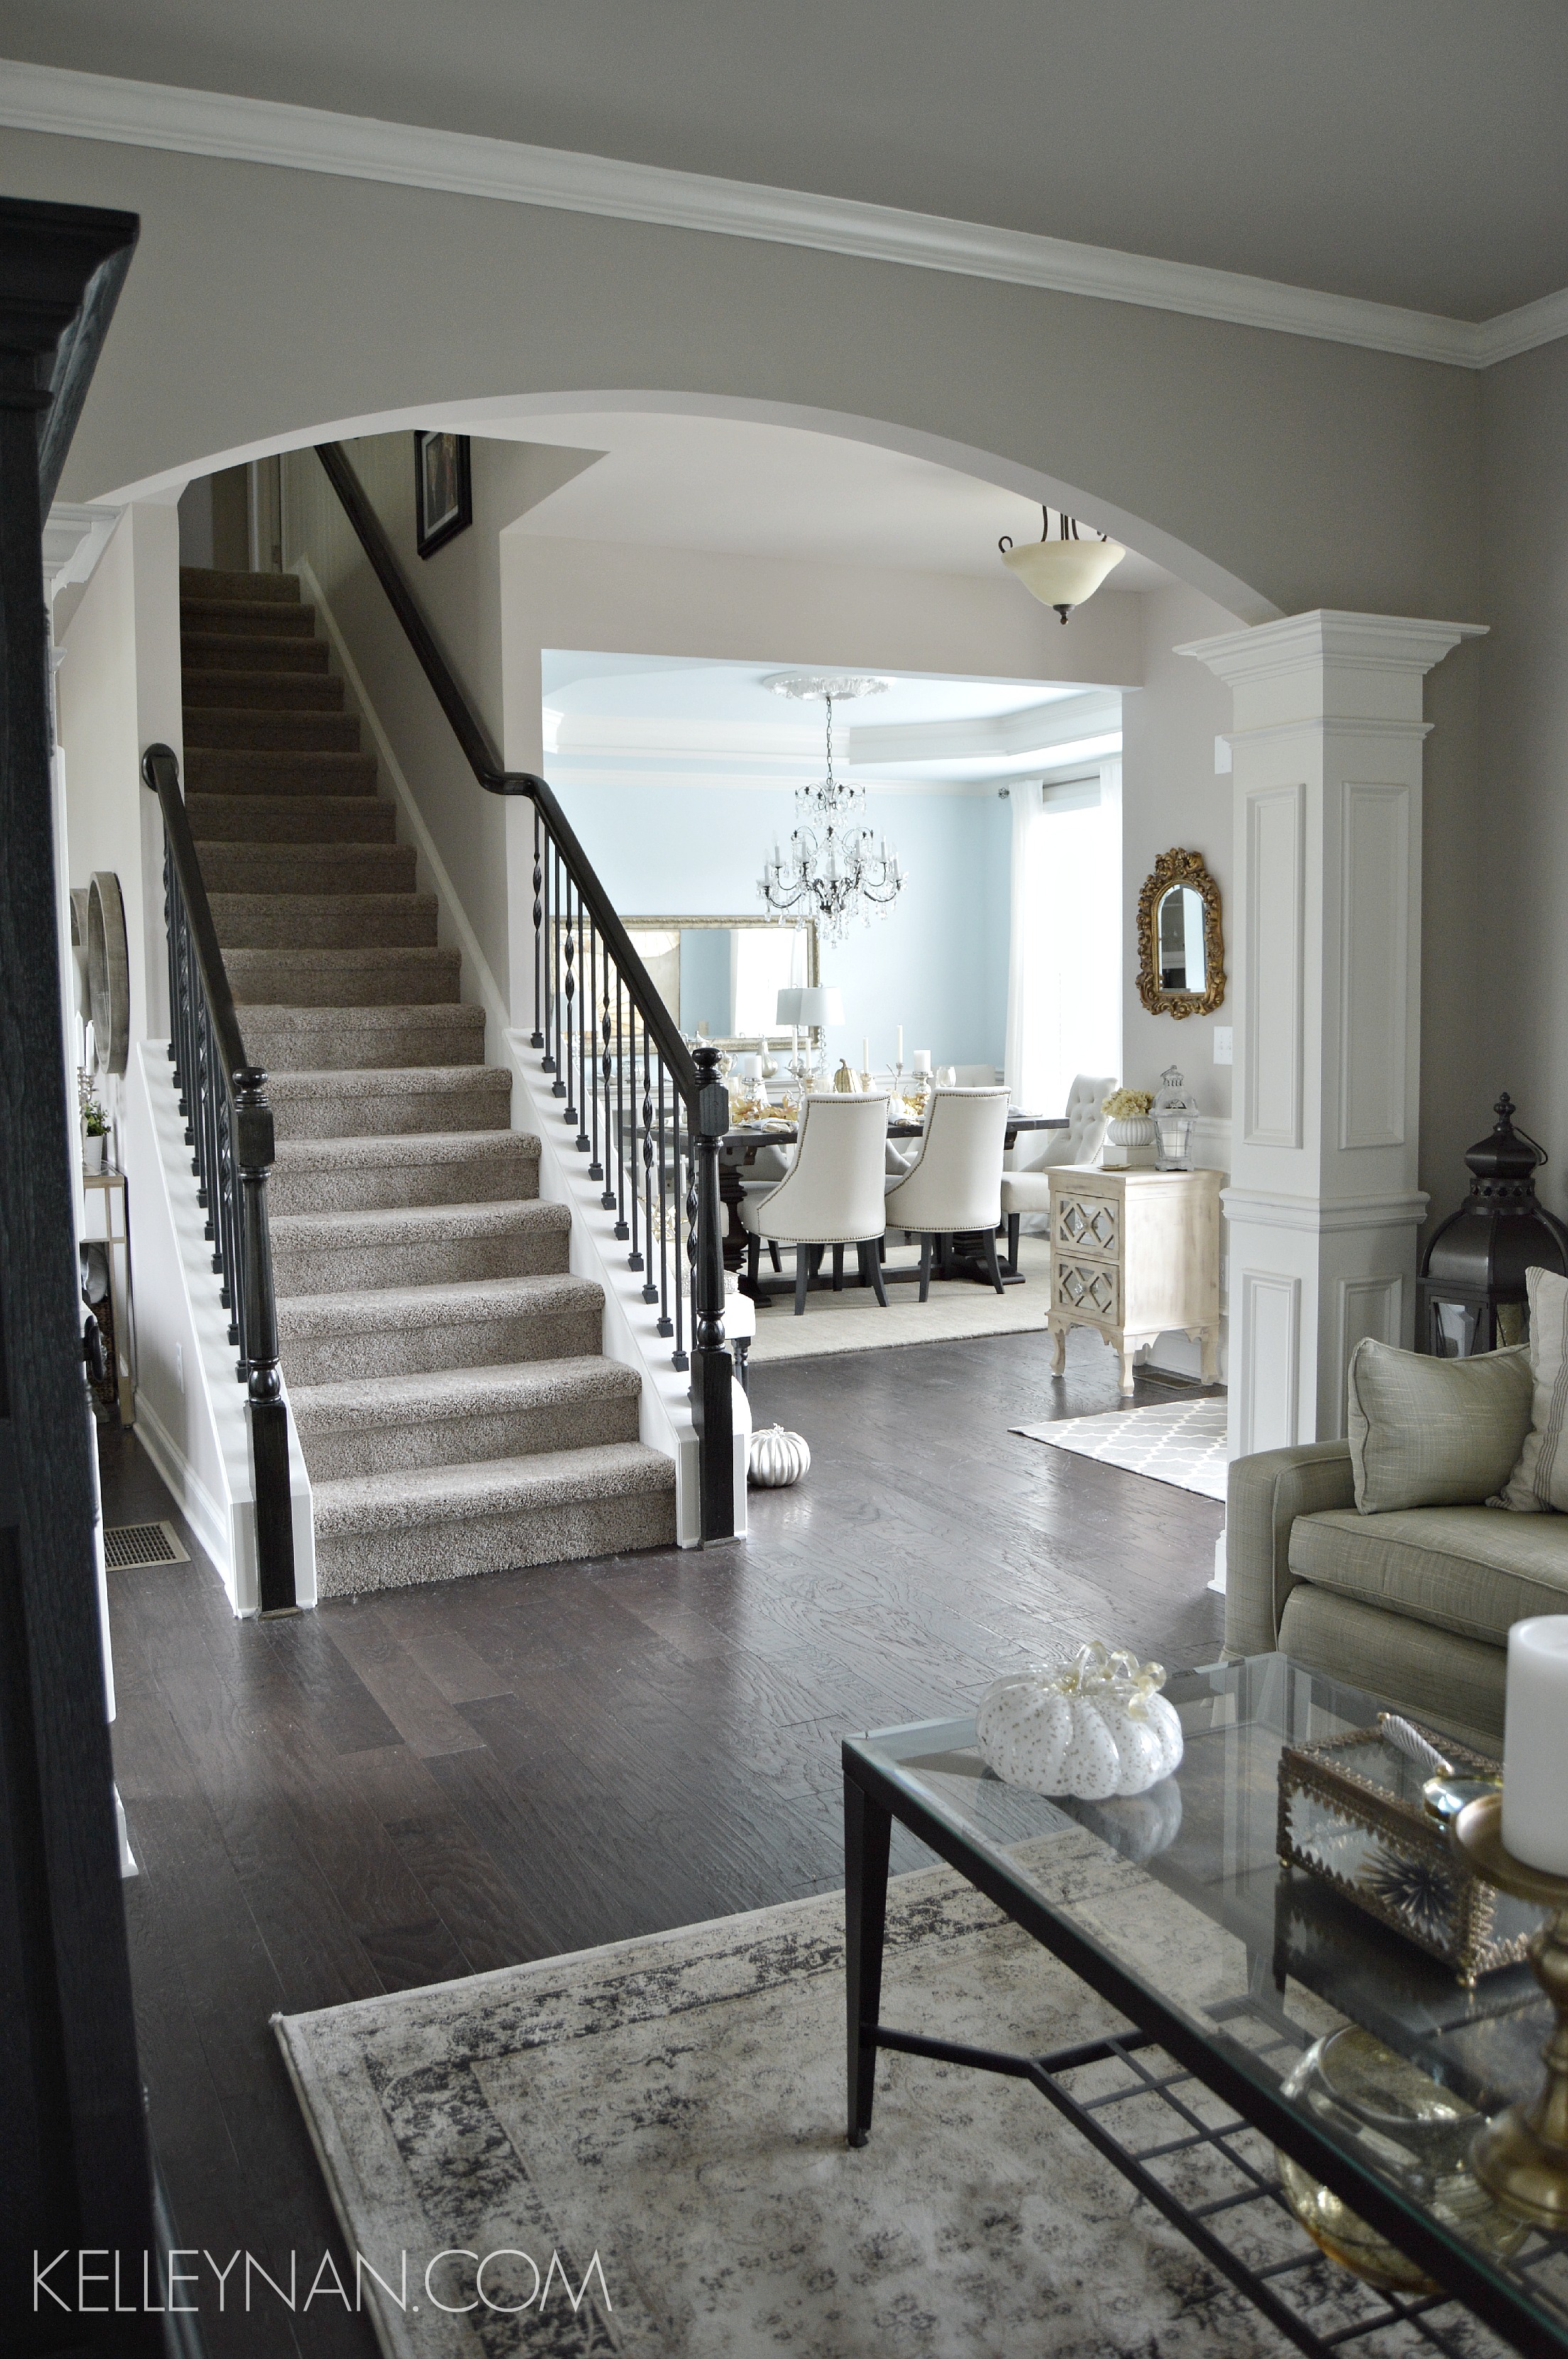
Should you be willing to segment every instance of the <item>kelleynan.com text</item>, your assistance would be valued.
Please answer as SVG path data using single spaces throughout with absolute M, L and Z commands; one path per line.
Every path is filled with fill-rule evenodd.
M 128 2256 L 104 2248 L 63 2248 L 54 2256 L 34 2253 L 33 2308 L 36 2314 L 126 2315 L 245 2310 L 277 2303 L 293 2313 L 308 2313 L 316 2305 L 338 2305 L 354 2312 L 378 2299 L 413 2316 L 424 2309 L 453 2316 L 483 2310 L 508 2315 L 568 2308 L 575 2314 L 592 2290 L 606 2316 L 614 2310 L 598 2252 L 594 2251 L 574 2288 L 566 2265 L 553 2249 L 543 2268 L 528 2253 L 513 2247 L 485 2252 L 448 2247 L 423 2261 L 404 2252 L 384 2271 L 356 2251 L 345 2270 L 328 2250 L 313 2265 L 294 2252 L 269 2268 L 247 2251 L 236 2250 L 224 2261 L 203 2248 L 172 2248 Z

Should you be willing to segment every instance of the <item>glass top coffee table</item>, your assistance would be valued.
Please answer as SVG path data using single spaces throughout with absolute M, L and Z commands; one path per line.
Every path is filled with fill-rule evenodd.
M 974 1719 L 916 1724 L 844 1739 L 849 2143 L 866 2144 L 878 2048 L 1027 2078 L 1304 2352 L 1392 2353 L 1421 2341 L 1455 2359 L 1475 2359 L 1477 2321 L 1527 2354 L 1568 2354 L 1568 2243 L 1502 2214 L 1470 2180 L 1464 2157 L 1479 2120 L 1537 2088 L 1551 2013 L 1527 1965 L 1508 1966 L 1465 1991 L 1450 1969 L 1384 1928 L 1326 1882 L 1279 1864 L 1278 1771 L 1280 1752 L 1375 1723 L 1377 1706 L 1357 1690 L 1274 1655 L 1172 1677 L 1165 1690 L 1182 1718 L 1186 1756 L 1176 1776 L 1147 1796 L 1107 1802 L 1050 1801 L 997 1780 L 975 1752 Z M 879 2020 L 889 1837 L 897 1818 L 1125 2017 L 1131 2027 L 1068 2049 L 1024 2057 L 902 2030 Z M 1269 2146 L 1346 2204 L 1439 2290 L 1357 2291 L 1356 2315 L 1324 2332 L 1309 2288 L 1324 2265 L 1288 2213 Z M 1350 2110 L 1305 2059 L 1317 2041 L 1345 2026 L 1360 2028 L 1336 2053 L 1371 2060 L 1368 2090 Z

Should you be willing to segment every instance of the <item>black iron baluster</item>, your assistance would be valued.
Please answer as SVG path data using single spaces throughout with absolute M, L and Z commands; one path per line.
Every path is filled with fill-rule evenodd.
M 674 1346 L 671 1364 L 682 1371 L 690 1364 L 684 1346 L 685 1316 L 689 1299 L 688 1256 L 688 1214 L 687 1193 L 682 1178 L 682 1152 L 686 1109 L 680 1093 L 672 1089 L 671 1123 L 674 1152 L 675 1207 L 671 1292 L 674 1305 Z
M 592 1110 L 589 1179 L 603 1182 L 605 1168 L 601 1154 L 600 1129 L 600 1103 L 602 1094 L 605 1102 L 605 1153 L 608 1147 L 607 1087 L 608 1083 L 608 1057 L 601 1058 L 601 994 L 604 987 L 601 976 L 597 929 L 591 919 L 588 926 L 589 988 L 585 1007 L 592 1023 L 592 1045 L 589 1062 L 589 1085 L 592 1095 Z
M 538 1050 L 544 1046 L 545 1035 L 541 1026 L 541 980 L 542 976 L 541 940 L 542 901 L 541 895 L 542 871 L 540 853 L 540 818 L 536 805 L 533 816 L 532 915 L 534 936 L 534 1026 L 529 1045 Z
M 265 1614 L 296 1610 L 287 1409 L 283 1402 L 267 1202 L 268 1176 L 275 1159 L 273 1116 L 265 1096 L 267 1074 L 256 1068 L 243 1068 L 234 1075 L 236 1159 L 240 1179 L 247 1311 L 246 1358 L 256 1507 L 260 1612 Z
M 554 1076 L 551 1093 L 558 1098 L 567 1094 L 562 1067 L 561 893 L 561 867 L 560 853 L 550 839 L 550 857 L 553 888 L 550 904 L 550 947 L 554 1026 L 554 1044 L 551 1067 Z
M 610 1008 L 610 963 L 606 951 L 602 973 L 599 1028 L 604 1103 L 604 1129 L 601 1207 L 608 1212 L 615 1210 L 616 1197 L 611 1175 L 613 1147 L 611 1095 L 613 1073 Z
M 641 1298 L 649 1306 L 659 1300 L 659 1290 L 652 1278 L 653 1256 L 652 1158 L 653 1154 L 651 1055 L 649 1036 L 645 1023 L 643 1034 L 641 1117 L 641 1137 L 643 1232 L 646 1243 L 645 1280 Z M 640 1266 L 637 1257 L 637 1173 L 633 1171 L 633 1268 Z M 633 1085 L 635 1090 L 636 1056 L 634 1033 Z M 634 1007 L 632 1022 L 635 1028 L 636 1016 Z
M 580 886 L 576 896 L 576 948 L 580 1002 L 577 1013 L 576 1042 L 577 1046 L 578 1136 L 575 1143 L 579 1152 L 592 1153 L 592 1144 L 586 1126 L 588 1116 L 588 1099 L 592 1080 L 589 1035 L 596 1020 L 590 989 L 583 996 L 585 987 L 591 985 L 584 957 L 585 931 L 583 901 Z
M 564 1049 L 564 1071 L 565 1074 L 563 1119 L 569 1126 L 577 1125 L 579 1116 L 573 1095 L 573 1085 L 577 1078 L 577 1061 L 574 1049 L 573 1027 L 576 1017 L 576 940 L 573 929 L 572 881 L 568 875 L 565 886 L 564 993 L 565 996 Z M 586 1143 L 579 1138 L 578 1145 Z
M 617 1218 L 615 1234 L 622 1241 L 631 1238 L 627 1266 L 635 1271 L 643 1266 L 637 1246 L 637 1187 L 635 1170 L 631 1190 L 632 1219 L 627 1229 L 626 1177 L 628 1148 L 626 1132 L 627 1095 L 622 1012 L 622 981 L 617 969 L 615 987 L 616 1096 L 616 1178 Z M 635 1091 L 635 1049 L 632 1079 Z M 635 1118 L 633 1146 L 635 1152 Z
M 658 1061 L 658 1159 L 659 1208 L 659 1244 L 660 1310 L 656 1332 L 664 1339 L 674 1333 L 670 1309 L 670 1179 L 667 1154 L 665 1105 L 666 1071 L 661 1055 Z

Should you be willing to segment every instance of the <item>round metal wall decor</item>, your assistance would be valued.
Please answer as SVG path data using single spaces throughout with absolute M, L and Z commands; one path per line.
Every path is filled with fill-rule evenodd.
M 87 944 L 89 1014 L 93 1027 L 97 1065 L 111 1075 L 123 1076 L 127 1070 L 129 1030 L 128 951 L 122 894 L 117 875 L 110 872 L 94 872 L 88 890 Z

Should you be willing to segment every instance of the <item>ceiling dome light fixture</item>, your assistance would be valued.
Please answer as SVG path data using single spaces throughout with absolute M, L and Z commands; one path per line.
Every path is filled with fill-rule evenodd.
M 1003 535 L 998 544 L 1003 562 L 1039 601 L 1053 607 L 1065 625 L 1073 610 L 1092 596 L 1127 553 L 1125 547 L 1104 535 L 1093 539 L 1080 539 L 1078 522 L 1062 512 L 1060 516 L 1061 537 L 1054 542 L 1050 539 L 1050 508 L 1042 507 L 1044 526 L 1041 543 L 1015 547 L 1009 535 Z
M 853 921 L 887 913 L 906 882 L 896 853 L 866 825 L 866 789 L 835 780 L 833 766 L 833 710 L 834 701 L 883 692 L 889 682 L 876 676 L 793 672 L 771 675 L 762 683 L 776 693 L 798 700 L 821 701 L 826 708 L 826 777 L 796 792 L 796 822 L 786 851 L 775 841 L 758 885 L 767 909 L 774 918 L 814 919 L 824 940 L 832 945 L 844 941 Z

